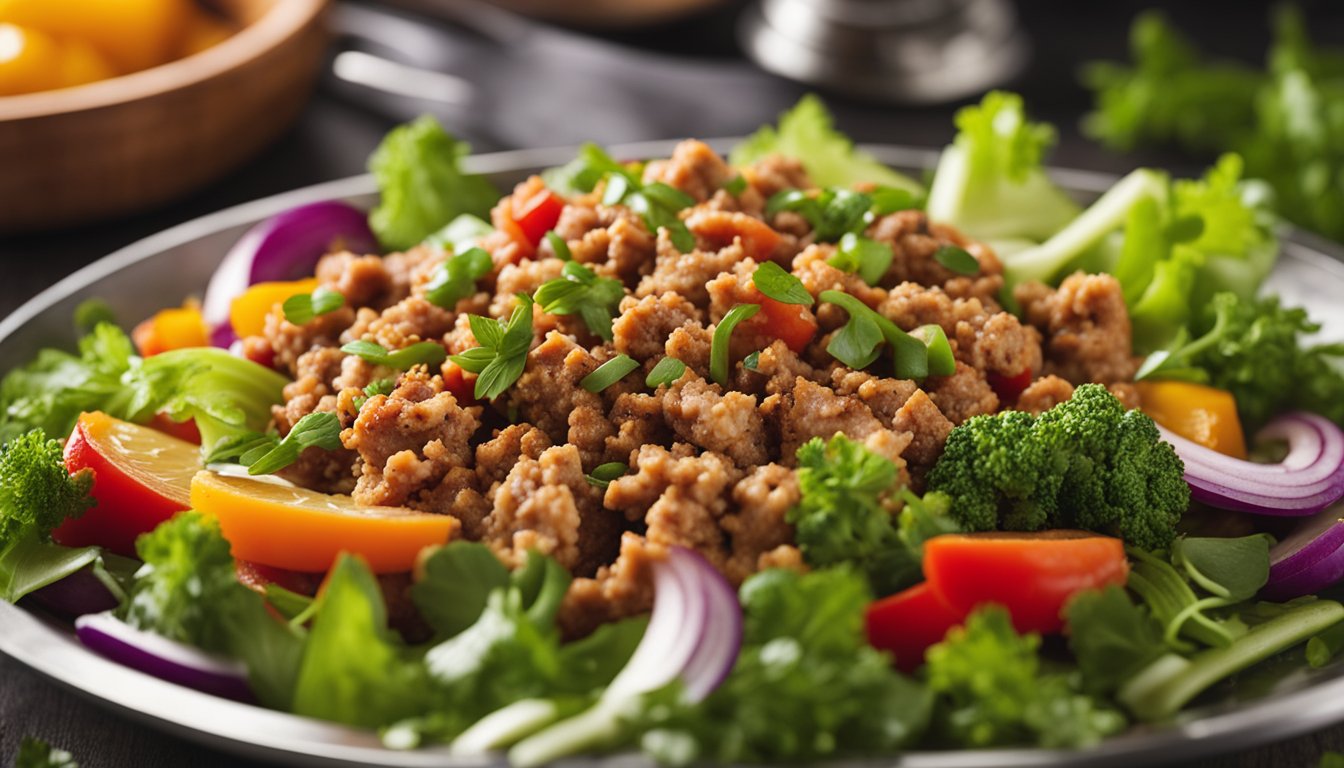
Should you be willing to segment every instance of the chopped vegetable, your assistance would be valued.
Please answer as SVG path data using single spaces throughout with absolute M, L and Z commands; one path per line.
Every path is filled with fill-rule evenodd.
M 889 244 L 863 237 L 852 232 L 847 232 L 839 239 L 835 254 L 827 261 L 830 265 L 847 272 L 856 273 L 869 285 L 877 285 L 890 267 L 895 254 Z
M 209 333 L 199 308 L 189 303 L 182 307 L 161 310 L 132 330 L 132 338 L 142 357 L 149 357 L 169 350 L 209 346 Z
M 423 116 L 414 122 L 400 126 L 389 133 L 370 159 L 369 166 L 379 186 L 380 203 L 369 215 L 369 225 L 385 248 L 402 250 L 414 247 L 462 213 L 484 216 L 499 197 L 498 192 L 485 178 L 464 172 L 460 161 L 469 151 L 469 147 L 448 134 L 433 117 Z
M 883 342 L 892 348 L 895 378 L 922 379 L 928 375 L 929 351 L 923 342 L 910 336 L 889 320 L 849 294 L 834 290 L 827 290 L 818 295 L 820 301 L 840 305 L 849 315 L 849 322 L 833 335 L 826 351 L 846 365 L 857 370 L 865 368 L 879 357 Z
M 472 295 L 476 291 L 477 281 L 489 274 L 493 270 L 494 264 L 489 253 L 478 247 L 470 247 L 447 257 L 435 271 L 426 289 L 425 298 L 432 304 L 447 309 L 454 309 L 458 302 Z
M 610 174 L 623 175 L 633 177 L 633 173 L 623 165 L 617 162 L 598 145 L 588 142 L 581 146 L 575 159 L 564 166 L 553 168 L 543 172 L 542 177 L 548 187 L 564 194 L 579 194 L 592 192 L 600 182 Z
M 1139 382 L 1137 386 L 1142 402 L 1142 410 L 1162 426 L 1183 437 L 1212 450 L 1239 459 L 1247 458 L 1245 440 L 1236 408 L 1236 400 L 1230 392 L 1194 383 L 1178 381 L 1161 381 L 1157 382 Z
M 1046 241 L 1076 217 L 1079 207 L 1047 177 L 1041 160 L 1056 136 L 1051 125 L 1028 122 L 1020 95 L 996 91 L 988 93 L 978 105 L 966 106 L 956 113 L 957 136 L 941 155 L 929 193 L 927 212 L 932 220 L 956 226 L 965 233 L 982 240 L 1023 239 L 1036 242 Z M 969 275 L 978 271 L 979 265 L 972 257 Z
M 107 612 L 80 616 L 74 621 L 76 637 L 85 647 L 123 665 L 170 682 L 213 695 L 248 703 L 255 700 L 247 681 L 247 669 L 245 665 L 202 651 L 198 648 L 153 632 L 138 630 Z
M 585 478 L 589 484 L 600 489 L 604 490 L 609 486 L 610 482 L 628 473 L 629 466 L 621 462 L 609 462 L 598 466 Z
M 523 372 L 533 339 L 533 299 L 520 292 L 517 304 L 506 322 L 476 315 L 467 316 L 473 333 L 480 346 L 451 357 L 452 362 L 469 372 L 477 374 L 474 395 L 478 400 L 492 400 L 500 395 L 519 378 Z
M 294 463 L 305 449 L 315 447 L 328 451 L 342 449 L 340 438 L 341 427 L 338 415 L 328 412 L 314 412 L 306 415 L 293 425 L 288 434 L 259 455 L 242 454 L 240 463 L 248 467 L 249 475 L 264 475 L 273 474 Z
M 379 574 L 409 571 L 423 547 L 446 543 L 457 536 L 460 524 L 451 516 L 418 512 L 398 507 L 374 507 L 357 504 L 350 496 L 326 494 L 260 480 L 199 472 L 191 483 L 191 508 L 216 517 L 237 558 L 294 571 L 321 572 L 330 568 L 341 551 L 357 554 Z
M 1280 541 L 1271 548 L 1268 580 L 1262 593 L 1267 599 L 1286 600 L 1314 593 L 1339 581 L 1344 577 L 1344 523 L 1339 508 L 1326 508 L 1312 517 L 1303 519 Z
M 682 378 L 686 370 L 686 365 L 681 361 L 671 357 L 665 357 L 655 365 L 646 378 L 645 385 L 652 388 L 669 385 Z
M 728 160 L 735 166 L 745 166 L 771 155 L 782 155 L 800 160 L 813 183 L 820 187 L 840 186 L 846 187 L 865 182 L 906 190 L 914 194 L 923 194 L 919 184 L 883 165 L 867 153 L 857 149 L 849 139 L 834 129 L 831 116 L 820 99 L 813 95 L 806 95 L 789 111 L 780 115 L 778 127 L 764 126 L 733 149 Z
M 573 256 L 566 240 L 553 230 L 546 233 L 545 238 L 550 245 L 556 257 L 564 261 L 573 261 Z
M 766 215 L 771 216 L 781 211 L 793 211 L 803 216 L 813 228 L 813 234 L 816 241 L 829 242 L 839 241 L 847 234 L 857 234 L 866 228 L 871 219 L 871 210 L 874 205 L 872 198 L 866 194 L 852 191 L 841 187 L 824 188 L 815 196 L 808 191 L 793 189 L 781 191 L 767 200 Z
M 30 592 L 77 572 L 98 558 L 97 548 L 69 549 L 51 543 L 51 532 L 66 520 L 83 514 L 92 504 L 89 493 L 93 480 L 91 471 L 68 472 L 62 460 L 60 443 L 48 440 L 42 432 L 34 430 L 12 439 L 0 447 L 0 598 L 12 603 Z
M 643 185 L 633 175 L 613 172 L 608 176 L 603 198 L 603 205 L 624 204 L 641 217 L 649 231 L 656 234 L 661 229 L 666 229 L 674 246 L 681 252 L 688 252 L 695 247 L 695 240 L 687 226 L 678 216 L 678 212 L 695 204 L 695 200 L 684 193 L 662 182 Z
M 619 381 L 627 375 L 640 367 L 639 362 L 622 353 L 605 362 L 581 380 L 580 385 L 586 390 L 596 393 L 604 390 Z
M 974 276 L 980 272 L 980 266 L 978 260 L 962 247 L 951 245 L 942 245 L 933 254 L 934 260 L 947 269 L 959 275 Z
M 292 281 L 279 281 L 255 283 L 232 299 L 228 306 L 228 321 L 237 337 L 260 336 L 264 331 L 266 318 L 277 305 L 282 306 L 295 297 L 309 295 L 320 287 L 316 278 L 306 278 Z
M 925 663 L 925 653 L 928 648 L 942 641 L 950 629 L 961 625 L 967 616 L 965 611 L 953 608 L 940 598 L 929 583 L 925 581 L 871 603 L 865 614 L 865 628 L 868 641 L 874 648 L 891 653 L 898 668 L 907 673 L 913 673 Z
M 1168 444 L 1163 443 L 1153 420 L 1138 411 L 1127 411 L 1101 384 L 1080 385 L 1071 398 L 1038 417 L 1015 411 L 973 417 L 954 429 L 928 479 L 928 489 L 951 495 L 953 517 L 969 531 L 1009 530 L 1030 531 L 1046 528 L 1079 528 L 1118 537 L 1139 547 L 1161 548 L 1171 543 L 1176 525 L 1189 505 L 1190 491 L 1184 480 L 1181 460 Z
M 607 341 L 612 340 L 612 320 L 614 312 L 625 294 L 623 283 L 613 278 L 599 277 L 589 268 L 577 262 L 568 261 L 562 269 L 562 277 L 543 283 L 534 294 L 533 299 L 541 310 L 549 314 L 562 315 L 578 314 L 591 332 Z
M 756 269 L 752 277 L 752 283 L 760 293 L 769 298 L 784 304 L 810 306 L 814 303 L 814 299 L 798 278 L 786 271 L 775 262 L 765 262 Z
M 294 325 L 303 325 L 322 315 L 335 311 L 345 306 L 345 297 L 340 292 L 325 286 L 320 286 L 310 294 L 297 294 L 285 300 L 282 307 L 286 320 Z
M 710 368 L 711 378 L 722 387 L 727 385 L 729 373 L 731 338 L 733 331 L 739 323 L 757 314 L 761 308 L 759 304 L 738 304 L 730 309 L 716 325 L 712 338 L 710 356 Z
M 431 341 L 422 341 L 397 350 L 389 350 L 377 343 L 365 340 L 356 340 L 342 346 L 341 351 L 361 358 L 373 365 L 391 368 L 398 370 L 406 370 L 419 365 L 436 366 L 442 363 L 448 356 L 442 344 Z
M 945 332 L 941 326 L 936 324 L 928 324 L 915 329 L 908 335 L 926 345 L 928 373 L 933 376 L 952 376 L 956 371 L 956 362 L 954 354 Z

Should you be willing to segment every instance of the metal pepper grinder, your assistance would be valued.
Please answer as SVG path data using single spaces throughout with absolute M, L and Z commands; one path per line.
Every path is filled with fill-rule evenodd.
M 1018 25 L 1015 10 L 1010 0 L 759 0 L 743 15 L 738 32 L 745 50 L 762 68 L 784 77 L 864 99 L 904 103 L 941 103 L 978 93 L 1013 78 L 1027 62 L 1028 44 Z

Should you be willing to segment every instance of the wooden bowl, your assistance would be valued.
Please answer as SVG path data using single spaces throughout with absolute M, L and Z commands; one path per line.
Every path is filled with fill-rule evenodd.
M 163 203 L 215 180 L 261 150 L 299 115 L 325 55 L 326 33 L 322 19 L 329 0 L 220 0 L 211 4 L 245 26 L 230 38 L 198 54 L 143 71 L 79 87 L 0 98 L 0 234 L 53 228 L 133 213 Z

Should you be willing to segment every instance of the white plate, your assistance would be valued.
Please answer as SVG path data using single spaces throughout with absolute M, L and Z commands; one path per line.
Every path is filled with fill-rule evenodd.
M 501 759 L 451 757 L 441 750 L 386 751 L 374 734 L 224 700 L 152 678 L 88 652 L 74 639 L 71 627 L 34 611 L 0 603 L 0 651 L 62 684 L 129 717 L 188 739 L 250 757 L 295 765 L 433 768 L 504 765 Z M 95 297 L 105 300 L 123 323 L 135 323 L 162 307 L 178 305 L 186 294 L 200 294 L 222 256 L 250 225 L 290 207 L 320 200 L 343 199 L 365 207 L 373 202 L 376 188 L 369 177 L 355 177 L 256 201 L 183 224 L 127 247 L 69 276 L 0 321 L 0 373 L 25 363 L 43 346 L 74 347 L 73 311 L 82 300 Z M 1163 726 L 1139 726 L 1090 750 L 1068 751 L 1029 749 L 910 753 L 898 758 L 848 762 L 844 765 L 925 768 L 1088 765 L 1123 766 L 1195 759 L 1290 737 L 1344 720 L 1344 664 L 1344 660 L 1321 670 L 1297 669 L 1274 682 L 1269 692 L 1247 701 L 1235 695 L 1184 713 L 1178 722 Z M 1290 302 L 1305 304 L 1315 318 L 1325 323 L 1324 338 L 1344 338 L 1344 248 L 1295 232 L 1287 241 L 1270 285 Z M 468 158 L 469 169 L 489 175 L 504 190 L 534 171 L 570 160 L 572 148 L 499 153 Z M 886 145 L 867 148 L 892 166 L 917 169 L 929 167 L 936 155 L 925 151 Z M 1083 198 L 1091 198 L 1115 180 L 1110 176 L 1074 171 L 1056 171 L 1056 180 Z M 673 144 L 666 142 L 615 147 L 617 158 L 667 156 Z M 564 761 L 572 766 L 648 765 L 641 756 L 620 756 Z M 732 142 L 712 142 L 721 149 Z

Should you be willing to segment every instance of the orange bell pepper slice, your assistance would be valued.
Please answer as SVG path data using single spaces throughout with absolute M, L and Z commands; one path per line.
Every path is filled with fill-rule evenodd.
M 142 357 L 148 357 L 168 351 L 178 349 L 209 346 L 208 329 L 198 306 L 190 302 L 182 307 L 162 310 L 133 329 L 132 338 Z
M 230 320 L 236 333 L 239 338 L 261 335 L 265 327 L 265 318 L 275 307 L 294 295 L 312 293 L 320 283 L 315 277 L 294 281 L 265 282 L 254 284 L 232 302 L 230 308 Z
M 1142 410 L 1159 424 L 1177 434 L 1201 445 L 1229 456 L 1243 460 L 1247 458 L 1246 442 L 1237 411 L 1235 398 L 1230 392 L 1200 384 L 1180 381 L 1155 381 L 1136 383 L 1142 402 Z

